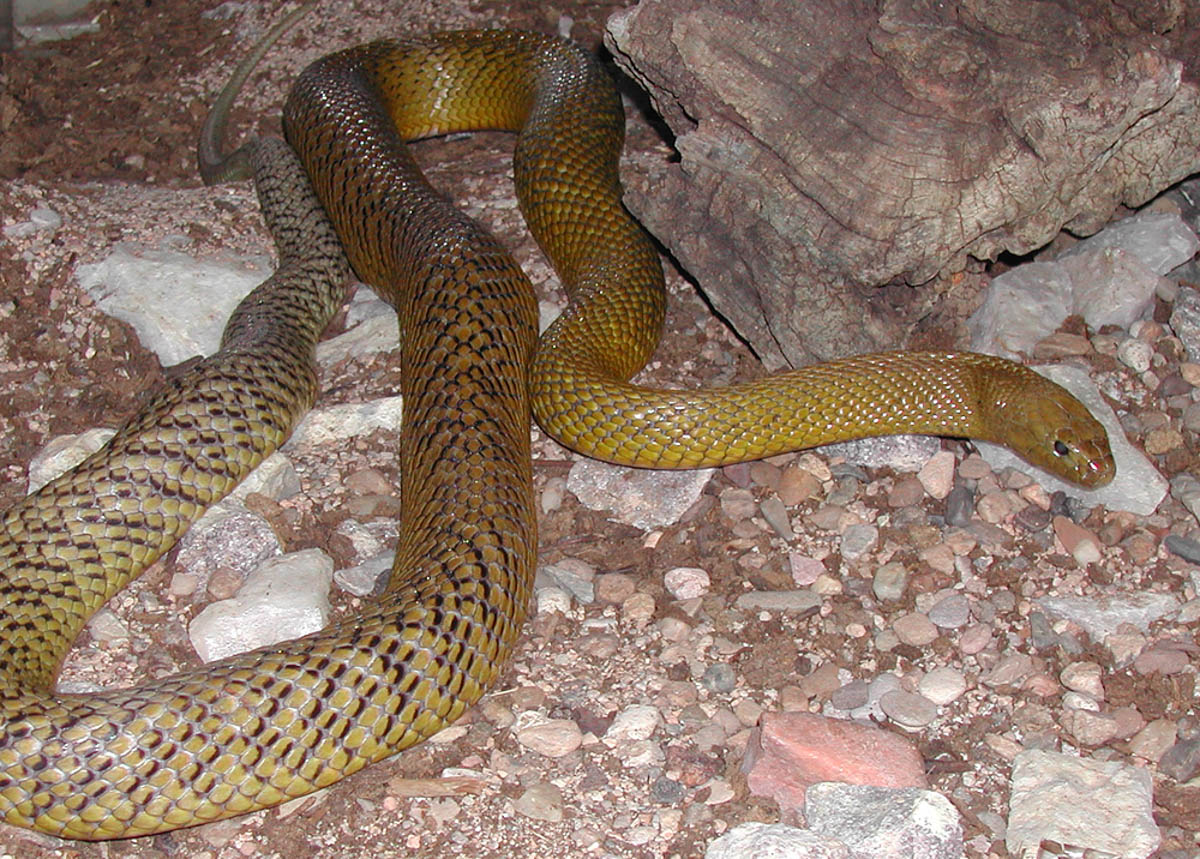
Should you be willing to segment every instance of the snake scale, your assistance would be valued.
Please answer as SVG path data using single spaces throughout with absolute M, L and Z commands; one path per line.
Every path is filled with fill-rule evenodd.
M 664 286 L 655 248 L 622 208 L 617 163 L 624 136 L 621 103 L 601 67 L 567 40 L 507 31 L 475 31 L 373 43 L 324 57 L 300 75 L 284 107 L 287 144 L 265 139 L 229 158 L 253 169 L 267 222 L 277 241 L 281 267 L 233 314 L 221 350 L 168 387 L 103 450 L 6 512 L 0 531 L 0 819 L 64 837 L 97 840 L 159 832 L 264 808 L 318 789 L 428 737 L 460 716 L 494 682 L 518 636 L 530 596 L 537 548 L 528 432 L 531 411 L 545 429 L 575 449 L 611 461 L 662 468 L 728 463 L 851 437 L 906 431 L 983 438 L 1008 444 L 1033 461 L 1090 486 L 1108 481 L 1113 469 L 1103 428 L 1068 394 L 1022 366 L 980 355 L 920 352 L 860 356 L 727 389 L 659 392 L 627 383 L 654 350 L 664 315 Z M 316 392 L 313 346 L 343 297 L 347 262 L 397 309 L 401 325 L 405 415 L 400 441 L 402 508 L 395 565 L 387 590 L 361 612 L 305 638 L 220 661 L 134 688 L 83 695 L 54 693 L 58 664 L 90 614 L 173 545 L 194 519 L 283 441 Z M 528 280 L 504 250 L 428 185 L 405 149 L 404 140 L 482 127 L 516 131 L 515 180 L 522 213 L 570 293 L 570 306 L 538 345 L 535 302 Z M 202 164 L 219 179 L 222 156 L 202 139 Z M 205 133 L 223 129 L 227 100 Z

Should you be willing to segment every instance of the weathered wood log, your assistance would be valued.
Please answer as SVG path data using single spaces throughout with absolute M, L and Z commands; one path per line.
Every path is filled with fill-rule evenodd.
M 1195 80 L 1200 9 L 1194 0 L 963 0 L 646 0 L 610 19 L 606 42 L 623 70 L 643 85 L 673 133 L 678 159 L 641 155 L 626 173 L 627 205 L 698 281 L 710 300 L 772 368 L 899 344 L 910 320 L 891 317 L 879 300 L 881 284 L 920 284 L 1006 252 L 1025 254 L 1047 243 L 1062 228 L 1085 235 L 1101 227 L 1118 205 L 1136 206 L 1200 168 L 1200 95 Z

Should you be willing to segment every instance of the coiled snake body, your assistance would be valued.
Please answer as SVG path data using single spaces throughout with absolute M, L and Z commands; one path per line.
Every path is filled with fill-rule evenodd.
M 285 129 L 305 169 L 279 141 L 261 141 L 251 151 L 264 210 L 280 248 L 281 270 L 237 309 L 222 347 L 121 430 L 108 448 L 6 512 L 0 531 L 0 819 L 70 838 L 98 839 L 158 832 L 263 808 L 318 789 L 427 737 L 460 716 L 492 683 L 516 640 L 530 594 L 536 550 L 528 424 L 531 408 L 544 428 L 573 447 L 611 461 L 662 467 L 733 462 L 845 438 L 905 431 L 981 437 L 1013 445 L 1029 459 L 1095 486 L 1113 472 L 1103 431 L 1070 395 L 1025 368 L 989 357 L 942 353 L 895 353 L 854 358 L 734 388 L 697 392 L 651 391 L 627 384 L 655 347 L 663 316 L 662 277 L 654 248 L 621 207 L 616 164 L 624 133 L 620 102 L 599 68 L 570 42 L 529 34 L 490 31 L 449 33 L 355 48 L 320 60 L 301 75 L 285 106 Z M 314 635 L 128 689 L 83 696 L 53 693 L 54 676 L 64 653 L 90 614 L 176 542 L 191 521 L 281 442 L 314 395 L 313 345 L 340 301 L 348 272 L 341 248 L 358 275 L 381 291 L 399 312 L 403 345 L 402 518 L 394 572 L 386 592 L 364 611 Z M 515 178 L 524 217 L 571 293 L 571 305 L 538 346 L 535 303 L 526 278 L 501 247 L 432 191 L 406 152 L 402 140 L 476 128 L 516 130 Z

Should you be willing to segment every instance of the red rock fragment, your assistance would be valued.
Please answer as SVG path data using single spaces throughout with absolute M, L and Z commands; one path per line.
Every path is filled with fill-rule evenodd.
M 742 767 L 751 793 L 774 799 L 780 807 L 783 823 L 797 822 L 803 811 L 805 791 L 812 784 L 828 781 L 889 787 L 928 787 L 921 756 L 913 744 L 891 732 L 849 721 L 832 719 L 801 712 L 765 713 L 750 740 Z

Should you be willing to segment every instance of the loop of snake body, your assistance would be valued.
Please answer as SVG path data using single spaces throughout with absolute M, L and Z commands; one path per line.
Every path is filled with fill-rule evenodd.
M 428 737 L 461 715 L 494 681 L 517 638 L 531 593 L 536 547 L 529 439 L 530 414 L 566 445 L 611 461 L 661 468 L 729 463 L 841 439 L 906 431 L 983 438 L 1008 444 L 1033 461 L 1090 486 L 1106 482 L 1113 472 L 1103 429 L 1063 390 L 1017 364 L 970 354 L 911 352 L 857 357 L 727 389 L 655 392 L 628 384 L 657 344 L 665 304 L 660 264 L 652 244 L 622 207 L 617 165 L 624 134 L 620 101 L 602 69 L 570 42 L 528 33 L 477 30 L 374 43 L 325 57 L 299 76 L 283 114 L 289 144 L 265 139 L 227 159 L 218 153 L 220 131 L 237 85 L 227 88 L 200 148 L 207 178 L 222 178 L 229 163 L 254 170 L 265 215 L 280 247 L 280 270 L 237 308 L 220 351 L 165 390 L 102 451 L 9 510 L 0 524 L 0 820 L 69 838 L 100 839 L 154 833 L 235 815 L 307 794 Z M 395 565 L 387 591 L 361 612 L 312 635 L 127 689 L 84 695 L 55 694 L 54 677 L 65 652 L 91 613 L 172 546 L 193 519 L 283 441 L 314 395 L 313 345 L 342 298 L 348 264 L 396 307 L 401 324 L 405 414 L 400 440 L 402 513 Z M 515 181 L 524 217 L 572 297 L 554 328 L 537 345 L 535 300 L 526 277 L 498 244 L 429 187 L 405 149 L 404 140 L 480 128 L 516 130 Z

